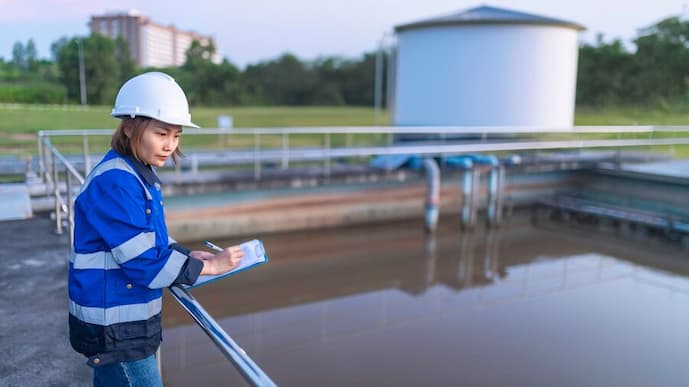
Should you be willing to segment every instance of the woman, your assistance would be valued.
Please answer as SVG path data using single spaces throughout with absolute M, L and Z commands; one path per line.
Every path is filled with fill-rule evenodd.
M 179 142 L 183 126 L 199 127 L 191 122 L 186 96 L 174 79 L 164 73 L 150 72 L 131 78 L 119 89 L 112 115 L 122 120 L 111 140 L 111 149 L 89 174 L 75 202 L 73 250 L 70 257 L 69 278 L 70 312 L 69 316 L 70 340 L 72 348 L 88 357 L 87 363 L 94 369 L 94 386 L 163 386 L 154 356 L 161 340 L 162 289 L 177 284 L 193 284 L 199 275 L 219 275 L 236 267 L 243 255 L 239 246 L 229 247 L 216 254 L 203 251 L 189 251 L 168 237 L 159 180 L 155 172 L 155 167 L 162 167 L 169 157 L 175 162 L 180 155 Z

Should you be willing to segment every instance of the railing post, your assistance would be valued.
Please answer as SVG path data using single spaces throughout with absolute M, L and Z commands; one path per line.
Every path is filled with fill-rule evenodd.
M 192 155 L 191 162 L 191 172 L 195 174 L 198 173 L 198 166 L 199 164 L 198 159 L 198 155 L 197 153 L 193 153 Z
M 260 134 L 256 131 L 254 131 L 254 151 L 253 155 L 254 159 L 254 179 L 259 181 L 261 174 L 260 150 Z
M 41 130 L 39 130 L 37 136 L 37 145 L 38 167 L 38 173 L 43 183 L 47 183 L 45 167 L 45 156 L 43 146 L 43 134 Z
M 325 149 L 324 160 L 324 173 L 326 177 L 330 176 L 330 152 L 331 140 L 330 133 L 326 133 L 324 136 Z
M 74 205 L 72 197 L 71 174 L 69 170 L 65 170 L 66 182 L 66 186 L 67 208 L 67 215 L 69 242 L 69 247 L 71 252 L 73 246 L 74 228 Z
M 44 181 L 46 185 L 46 194 L 54 189 L 52 180 L 53 178 L 52 173 L 54 163 L 53 162 L 53 157 L 52 152 L 48 149 L 49 139 L 48 137 L 43 137 L 42 141 L 43 145 L 44 175 Z
M 84 176 L 88 175 L 91 169 L 91 165 L 89 153 L 89 144 L 88 137 L 87 133 L 82 135 L 83 141 L 83 147 L 84 169 Z
M 60 197 L 58 179 L 58 169 L 56 166 L 56 158 L 53 156 L 51 159 L 53 178 L 53 186 L 55 201 L 55 210 L 56 230 L 56 234 L 61 235 L 63 231 L 62 228 L 62 218 L 60 201 Z
M 289 142 L 288 133 L 283 131 L 282 136 L 282 163 L 281 165 L 282 169 L 288 169 L 289 165 Z

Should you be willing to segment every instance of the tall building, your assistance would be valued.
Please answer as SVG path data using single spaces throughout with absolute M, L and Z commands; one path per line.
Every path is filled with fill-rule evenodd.
M 152 22 L 149 18 L 134 10 L 130 10 L 126 12 L 113 12 L 100 15 L 92 16 L 89 24 L 91 32 L 99 33 L 114 39 L 121 35 L 128 42 L 132 58 L 139 67 L 161 67 L 178 66 L 184 64 L 186 57 L 186 52 L 195 39 L 204 45 L 211 43 L 215 44 L 211 36 L 205 36 L 189 31 L 179 30 L 173 26 L 165 26 Z M 219 63 L 221 59 L 217 51 L 210 59 L 215 63 Z

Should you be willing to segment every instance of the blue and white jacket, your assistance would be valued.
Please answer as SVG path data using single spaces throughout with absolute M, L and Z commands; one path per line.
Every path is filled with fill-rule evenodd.
M 69 267 L 69 313 L 70 341 L 73 348 L 89 358 L 88 363 L 93 366 L 142 359 L 155 352 L 161 341 L 161 323 L 162 289 L 173 284 L 192 284 L 197 278 L 203 266 L 202 262 L 188 257 L 189 250 L 178 245 L 168 237 L 159 180 L 153 169 L 132 158 L 110 150 L 99 164 L 90 172 L 75 202 L 74 219 L 74 238 Z

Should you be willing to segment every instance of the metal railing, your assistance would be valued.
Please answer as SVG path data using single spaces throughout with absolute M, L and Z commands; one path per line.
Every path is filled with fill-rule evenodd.
M 182 306 L 186 310 L 220 350 L 232 363 L 235 367 L 250 384 L 254 386 L 275 386 L 275 384 L 251 358 L 246 353 L 222 328 L 205 310 L 191 294 L 184 288 L 180 286 L 173 286 L 169 288 L 171 293 Z
M 560 149 L 571 149 L 688 144 L 687 139 L 675 137 L 675 133 L 689 133 L 689 126 L 577 126 L 566 128 L 522 127 L 439 127 L 418 126 L 414 127 L 304 127 L 228 129 L 224 128 L 186 129 L 183 136 L 218 135 L 223 143 L 226 137 L 251 137 L 251 145 L 240 149 L 221 149 L 213 151 L 186 151 L 187 157 L 177 167 L 179 171 L 186 162 L 194 173 L 200 165 L 242 165 L 253 168 L 255 178 L 260 180 L 263 163 L 279 163 L 281 169 L 288 169 L 291 163 L 321 161 L 325 174 L 329 176 L 332 159 L 382 155 L 416 154 L 429 156 L 478 152 Z M 81 129 L 77 130 L 43 130 L 38 132 L 38 169 L 45 182 L 50 171 L 43 146 L 45 138 L 71 136 L 82 137 L 81 152 L 85 174 L 89 171 L 92 164 L 89 148 L 91 136 L 110 136 L 114 131 L 110 129 Z M 438 141 L 459 136 L 471 136 L 475 140 L 451 144 L 422 144 L 394 145 L 393 140 L 395 135 L 420 135 L 431 136 Z M 354 134 L 385 135 L 387 139 L 361 147 L 352 146 L 352 138 Z M 290 136 L 311 135 L 323 136 L 316 147 L 294 146 Z M 573 139 L 539 141 L 530 139 L 534 135 L 560 135 L 577 136 Z M 584 139 L 583 136 L 593 134 L 618 134 L 616 139 Z M 280 136 L 279 145 L 271 147 L 261 140 L 267 136 Z M 333 146 L 332 135 L 346 135 L 344 146 Z M 647 137 L 628 139 L 620 138 L 624 134 Z M 656 138 L 657 133 L 671 133 L 672 137 Z
M 69 234 L 69 248 L 72 249 L 73 233 L 73 204 L 74 206 L 72 180 L 75 179 L 81 187 L 84 182 L 84 178 L 61 153 L 59 150 L 52 145 L 48 137 L 42 137 L 41 142 L 42 162 L 44 166 L 50 165 L 50 169 L 45 169 L 43 174 L 47 189 L 53 192 L 55 203 L 56 234 L 62 234 L 63 223 L 62 219 L 63 213 L 66 217 Z M 66 200 L 62 197 L 60 183 L 58 161 L 65 171 L 65 184 Z
M 222 129 L 186 129 L 184 136 L 218 135 L 223 136 L 251 136 L 251 146 L 240 149 L 186 152 L 190 165 L 191 172 L 198 172 L 199 165 L 220 166 L 242 166 L 253 169 L 254 179 L 261 180 L 263 163 L 279 163 L 281 169 L 287 169 L 294 162 L 322 162 L 324 175 L 329 176 L 333 159 L 354 159 L 371 156 L 396 155 L 413 155 L 434 156 L 457 155 L 470 153 L 536 150 L 610 148 L 648 146 L 671 146 L 689 143 L 689 137 L 675 137 L 676 133 L 689 132 L 689 126 L 578 126 L 567 128 L 511 127 L 321 127 Z M 84 179 L 74 166 L 74 162 L 81 164 L 85 175 L 89 172 L 93 163 L 89 151 L 91 136 L 110 136 L 114 131 L 110 129 L 82 129 L 76 130 L 38 131 L 38 169 L 47 190 L 54 195 L 55 203 L 56 231 L 62 233 L 62 216 L 71 219 L 72 180 L 76 179 L 81 184 Z M 72 163 L 51 144 L 51 137 L 81 136 L 81 161 L 71 157 Z M 332 135 L 344 135 L 349 136 L 354 134 L 387 135 L 386 143 L 359 147 L 350 146 L 350 138 L 341 146 L 332 146 Z M 471 140 L 456 142 L 393 144 L 393 136 L 405 134 L 425 135 L 440 139 L 456 136 L 471 136 Z M 289 146 L 292 135 L 310 135 L 323 136 L 322 146 L 300 147 Z M 556 135 L 579 136 L 575 139 L 549 140 L 533 140 L 535 134 L 552 136 Z M 278 135 L 282 138 L 278 146 L 268 147 L 262 143 L 261 137 Z M 60 168 L 66 169 L 66 201 L 61 194 L 61 184 L 58 178 Z M 588 134 L 618 134 L 616 139 L 585 139 L 581 137 Z M 624 134 L 643 135 L 643 138 L 620 138 Z M 671 133 L 671 137 L 653 138 L 657 133 Z M 180 162 L 176 167 L 178 172 L 183 167 Z M 71 222 L 67 223 L 71 233 Z

